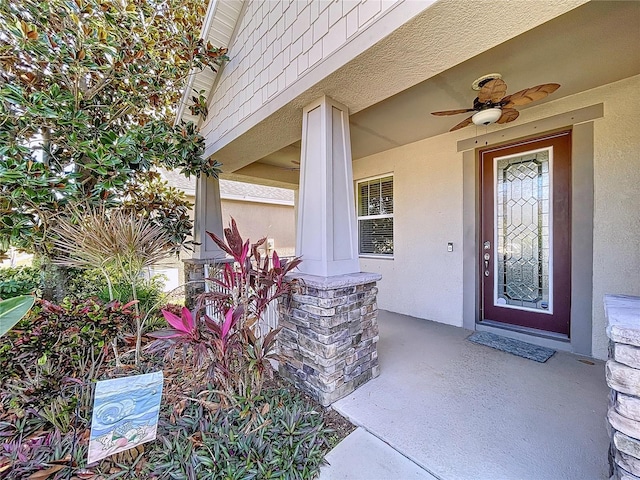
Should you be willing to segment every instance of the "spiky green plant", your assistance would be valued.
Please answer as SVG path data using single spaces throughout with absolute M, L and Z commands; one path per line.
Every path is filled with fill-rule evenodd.
M 196 480 L 205 478 L 246 479 L 277 479 L 304 480 L 316 477 L 323 462 L 323 458 L 329 448 L 329 436 L 331 432 L 324 423 L 323 411 L 317 411 L 299 395 L 284 388 L 266 388 L 261 396 L 238 397 L 233 407 L 226 409 L 210 409 L 209 405 L 220 399 L 214 394 L 200 398 L 195 402 L 189 398 L 181 408 L 181 414 L 176 416 L 175 421 L 169 421 L 167 415 L 174 407 L 168 404 L 161 417 L 158 428 L 158 441 L 148 453 L 146 467 L 151 478 Z

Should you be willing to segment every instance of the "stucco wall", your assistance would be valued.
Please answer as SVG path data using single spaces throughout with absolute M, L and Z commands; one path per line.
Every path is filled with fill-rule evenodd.
M 354 179 L 360 179 L 385 173 L 394 173 L 394 259 L 361 258 L 361 270 L 383 274 L 379 287 L 378 303 L 380 308 L 453 325 L 462 326 L 462 166 L 461 157 L 455 150 L 454 136 L 443 135 L 354 161 Z M 447 252 L 447 242 L 454 242 L 454 252 Z
M 289 256 L 295 254 L 295 205 L 285 205 L 252 201 L 235 200 L 227 198 L 221 198 L 221 208 L 223 227 L 227 227 L 233 217 L 236 221 L 239 230 L 244 239 L 249 238 L 253 243 L 263 237 L 273 238 L 275 242 L 275 248 L 280 256 Z M 191 203 L 195 205 L 195 197 L 187 197 Z M 182 258 L 189 258 L 191 254 L 182 254 Z M 190 213 L 190 219 L 194 219 L 193 209 Z
M 638 109 L 640 102 L 640 75 L 632 79 L 599 89 L 597 94 L 605 103 L 605 117 L 595 124 L 594 167 L 594 283 L 593 308 L 594 313 L 593 354 L 599 358 L 606 358 L 608 341 L 605 332 L 606 320 L 603 307 L 603 296 L 608 293 L 640 295 L 640 113 Z
M 289 256 L 295 254 L 295 219 L 294 206 L 258 203 L 253 203 L 223 199 L 221 203 L 222 208 L 223 224 L 226 228 L 232 216 L 236 221 L 240 232 L 244 238 L 249 238 L 253 243 L 264 236 L 275 239 L 275 249 L 280 256 Z
M 354 179 L 393 172 L 395 184 L 395 254 L 393 260 L 361 259 L 362 270 L 382 273 L 378 303 L 381 308 L 458 326 L 462 326 L 462 256 L 461 245 L 463 228 L 462 215 L 462 154 L 456 151 L 456 141 L 469 137 L 473 130 L 466 129 L 411 144 L 354 161 Z M 523 110 L 518 123 L 524 123 L 602 102 L 605 110 L 604 118 L 594 120 L 594 173 L 593 356 L 606 358 L 607 346 L 602 298 L 605 293 L 640 294 L 640 162 L 640 113 L 637 108 L 640 103 L 640 75 L 576 95 Z M 446 242 L 454 242 L 454 252 L 447 253 Z
M 285 205 L 222 199 L 221 204 L 223 226 L 227 227 L 232 216 L 236 221 L 240 232 L 243 237 L 254 242 L 265 236 L 275 240 L 275 249 L 281 257 L 295 255 L 295 210 L 293 205 Z M 171 257 L 162 262 L 156 269 L 159 273 L 168 274 L 160 270 L 169 269 L 177 269 L 176 280 L 180 285 L 184 278 L 184 265 L 182 260 L 191 258 L 191 251 L 182 251 L 179 258 Z M 194 205 L 196 200 L 192 195 L 186 198 Z M 189 213 L 190 219 L 194 218 L 193 208 Z

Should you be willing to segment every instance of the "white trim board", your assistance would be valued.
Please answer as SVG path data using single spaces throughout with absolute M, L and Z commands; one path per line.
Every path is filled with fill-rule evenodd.
M 294 206 L 294 201 L 289 200 L 273 199 L 266 198 L 260 197 L 230 194 L 221 193 L 221 200 L 230 200 L 257 203 L 269 204 L 289 206 Z
M 462 152 L 481 147 L 485 144 L 488 145 L 495 145 L 504 142 L 513 142 L 514 139 L 535 135 L 535 131 L 542 133 L 561 128 L 568 127 L 581 123 L 604 117 L 604 103 L 597 104 L 553 116 L 547 118 L 526 123 L 501 130 L 481 136 L 461 140 L 457 142 L 457 152 Z

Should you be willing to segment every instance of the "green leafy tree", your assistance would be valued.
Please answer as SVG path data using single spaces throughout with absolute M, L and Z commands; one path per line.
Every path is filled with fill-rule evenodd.
M 205 142 L 193 123 L 174 122 L 175 111 L 189 75 L 196 71 L 209 68 L 216 70 L 226 58 L 226 49 L 215 47 L 197 37 L 207 5 L 195 0 L 26 0 L 18 2 L 0 1 L 0 136 L 0 252 L 11 245 L 47 256 L 51 255 L 54 229 L 60 218 L 86 207 L 131 208 L 136 201 L 145 200 L 144 216 L 165 226 L 174 245 L 182 243 L 190 232 L 186 200 L 174 191 L 157 183 L 154 167 L 179 168 L 186 175 L 218 175 L 220 166 L 215 160 L 203 158 Z M 206 107 L 199 94 L 191 108 L 194 114 L 206 116 Z

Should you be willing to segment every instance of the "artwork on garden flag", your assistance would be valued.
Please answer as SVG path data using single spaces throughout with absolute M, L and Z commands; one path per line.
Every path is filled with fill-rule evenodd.
M 88 453 L 88 463 L 90 464 L 113 454 L 130 449 L 140 444 L 155 440 L 163 386 L 163 373 L 161 371 L 151 373 L 100 381 L 96 385 Z

